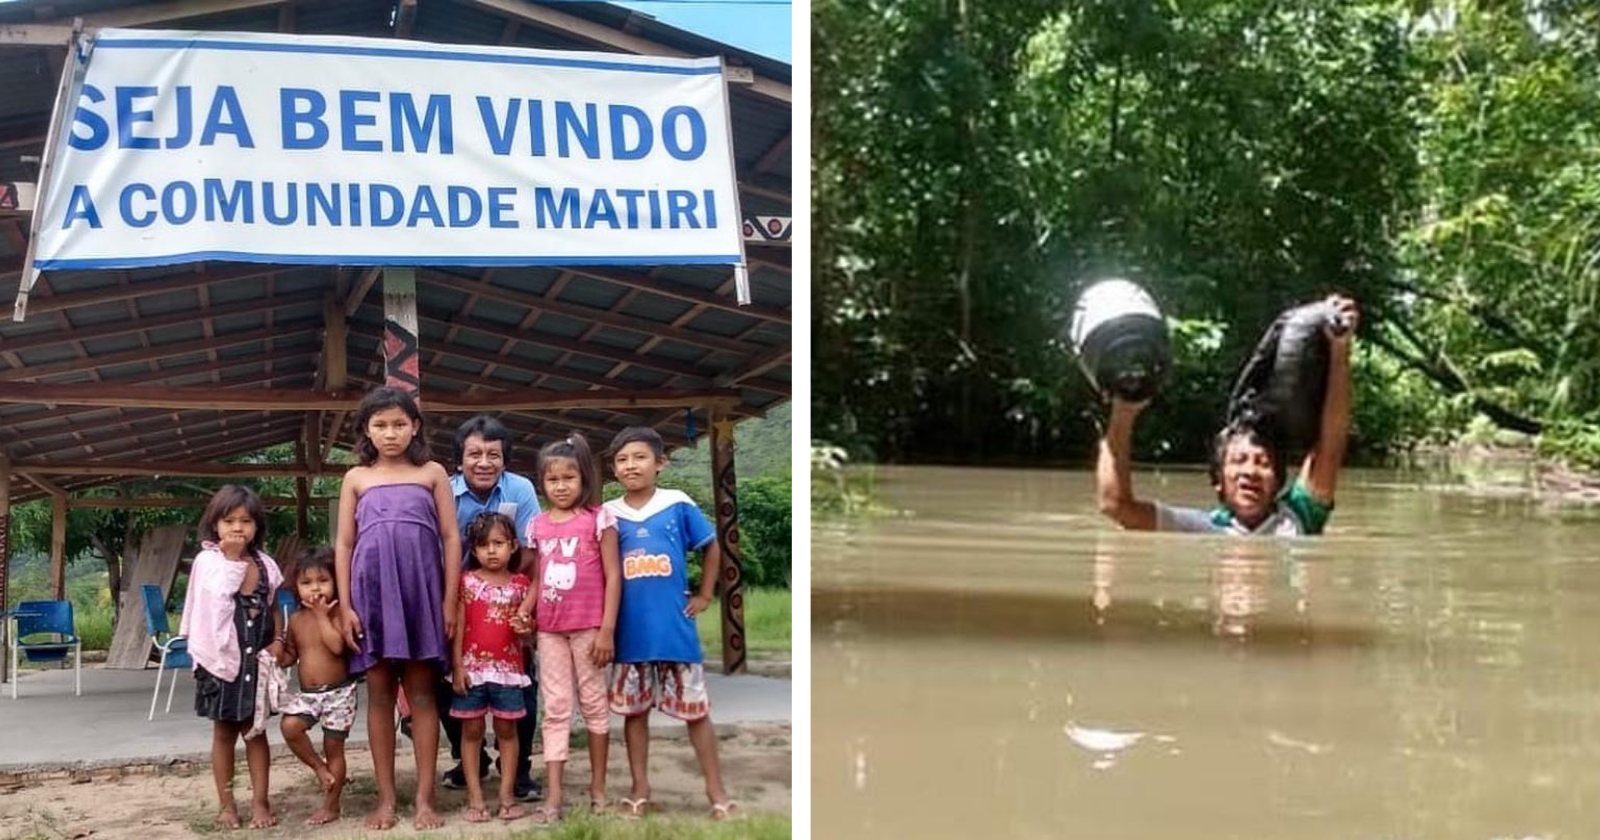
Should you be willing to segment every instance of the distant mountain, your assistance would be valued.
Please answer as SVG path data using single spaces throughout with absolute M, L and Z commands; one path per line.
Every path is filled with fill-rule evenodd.
M 740 479 L 789 475 L 792 470 L 792 403 L 787 402 L 772 410 L 765 418 L 745 420 L 735 426 L 735 469 Z M 672 453 L 670 470 L 685 480 L 703 480 L 709 487 L 711 453 L 709 430 L 704 430 L 693 448 L 679 448 Z

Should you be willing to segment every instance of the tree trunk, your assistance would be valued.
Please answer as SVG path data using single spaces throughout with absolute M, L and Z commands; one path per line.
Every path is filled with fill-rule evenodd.
M 115 626 L 116 614 L 120 607 L 121 581 L 121 558 L 114 552 L 109 549 L 98 535 L 91 535 L 91 542 L 95 551 L 105 561 L 108 577 L 108 588 L 110 593 L 113 612 L 113 626 Z

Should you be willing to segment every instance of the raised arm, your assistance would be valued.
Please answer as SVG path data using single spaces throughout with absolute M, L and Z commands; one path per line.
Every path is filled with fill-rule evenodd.
M 316 623 L 315 630 L 321 642 L 328 650 L 337 655 L 345 651 L 344 636 L 337 611 L 338 601 L 334 600 L 322 605 L 312 611 Z
M 1096 473 L 1098 505 L 1101 513 L 1114 520 L 1124 528 L 1138 530 L 1154 530 L 1157 525 L 1156 507 L 1153 503 L 1137 499 L 1133 494 L 1131 474 L 1131 441 L 1134 422 L 1146 403 L 1131 403 L 1113 397 L 1107 430 L 1099 445 Z
M 1351 367 L 1351 353 L 1354 334 L 1359 321 L 1359 309 L 1352 299 L 1337 294 L 1328 300 L 1344 317 L 1347 328 L 1339 332 L 1327 331 L 1330 347 L 1326 389 L 1317 443 L 1302 465 L 1301 475 L 1311 496 L 1324 505 L 1333 505 L 1338 477 L 1346 451 L 1352 398 Z

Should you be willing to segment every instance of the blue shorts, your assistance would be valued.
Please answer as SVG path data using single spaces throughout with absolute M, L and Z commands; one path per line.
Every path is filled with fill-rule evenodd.
M 456 694 L 452 696 L 450 712 L 451 717 L 461 719 L 481 718 L 490 713 L 496 718 L 511 720 L 522 718 L 527 714 L 523 688 L 487 683 L 469 688 L 465 695 Z

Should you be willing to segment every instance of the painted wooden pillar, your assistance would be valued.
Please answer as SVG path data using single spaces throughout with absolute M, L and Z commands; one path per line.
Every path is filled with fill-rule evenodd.
M 721 555 L 718 585 L 721 603 L 723 667 L 724 674 L 747 672 L 743 594 L 742 560 L 738 522 L 737 489 L 734 452 L 734 421 L 713 411 L 711 418 L 712 469 L 717 539 Z
M 404 390 L 420 400 L 420 367 L 415 269 L 387 267 L 383 271 L 383 297 L 385 321 L 383 343 L 386 385 Z
M 9 519 L 11 466 L 8 454 L 0 448 L 0 614 L 10 609 L 7 591 L 9 560 Z M 9 658 L 8 636 L 10 624 L 9 620 L 0 620 L 0 655 L 0 684 L 8 680 Z
M 63 493 L 52 494 L 52 523 L 50 548 L 53 589 L 54 600 L 65 600 L 65 558 L 67 515 L 67 496 Z

